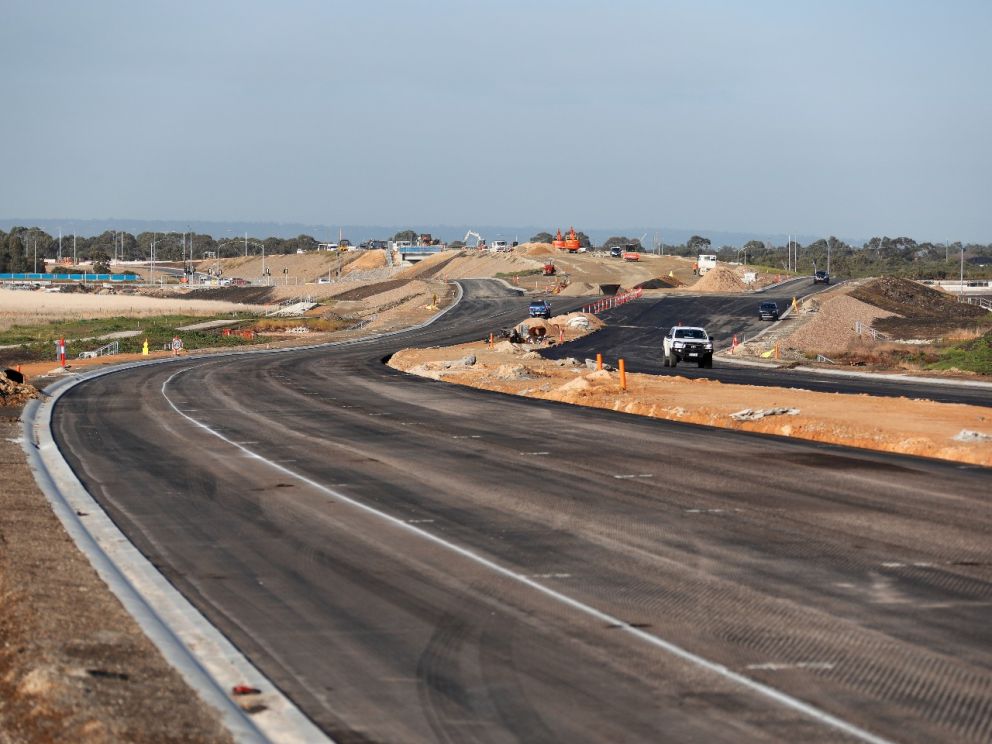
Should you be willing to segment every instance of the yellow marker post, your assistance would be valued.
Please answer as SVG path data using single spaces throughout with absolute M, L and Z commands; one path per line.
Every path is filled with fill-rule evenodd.
M 618 363 L 619 369 L 620 385 L 622 392 L 627 390 L 626 376 L 625 365 L 624 359 L 620 358 Z
M 147 338 L 144 341 L 142 349 L 142 355 L 147 356 L 149 355 L 149 346 Z
M 597 371 L 601 371 L 603 368 L 603 361 L 601 353 L 597 353 L 596 358 L 596 367 Z

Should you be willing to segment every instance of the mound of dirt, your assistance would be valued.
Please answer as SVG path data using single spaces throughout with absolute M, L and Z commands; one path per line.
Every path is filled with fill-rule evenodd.
M 681 281 L 673 277 L 656 277 L 634 285 L 634 289 L 661 289 L 674 288 L 684 285 Z
M 573 297 L 580 296 L 593 296 L 601 294 L 599 286 L 588 282 L 573 282 L 559 291 L 559 296 L 569 296 Z
M 988 312 L 979 307 L 960 302 L 945 293 L 911 280 L 894 277 L 881 277 L 868 281 L 850 292 L 851 296 L 885 310 L 905 317 L 924 318 L 941 318 L 951 316 L 958 318 L 969 318 L 981 316 Z
M 357 258 L 346 265 L 341 271 L 342 275 L 357 271 L 373 270 L 387 266 L 387 261 L 385 251 L 376 249 L 366 251 Z
M 559 254 L 561 251 L 555 248 L 552 244 L 544 243 L 522 243 L 514 251 L 529 256 L 546 256 Z
M 21 405 L 33 398 L 37 398 L 40 394 L 37 388 L 30 384 L 22 381 L 20 373 L 12 372 L 8 377 L 8 370 L 0 371 L 0 407 L 7 406 Z
M 718 266 L 706 272 L 691 288 L 705 292 L 738 292 L 747 289 L 742 279 L 732 270 L 723 266 Z
M 958 302 L 954 297 L 911 280 L 893 277 L 880 277 L 866 282 L 849 293 L 854 298 L 902 317 L 889 317 L 879 321 L 875 327 L 894 338 L 909 339 L 932 339 L 951 333 L 958 329 L 976 326 L 987 318 L 989 312 L 978 306 Z

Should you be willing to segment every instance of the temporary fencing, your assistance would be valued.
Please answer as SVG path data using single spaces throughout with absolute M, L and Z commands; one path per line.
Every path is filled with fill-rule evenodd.
M 632 300 L 637 299 L 643 296 L 643 289 L 638 288 L 632 290 L 599 300 L 583 307 L 581 311 L 584 313 L 597 314 L 620 306 Z

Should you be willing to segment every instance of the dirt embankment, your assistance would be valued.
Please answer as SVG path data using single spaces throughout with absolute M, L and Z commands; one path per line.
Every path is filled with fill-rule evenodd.
M 939 359 L 940 347 L 960 341 L 980 338 L 992 330 L 992 315 L 980 307 L 957 302 L 954 298 L 914 281 L 890 277 L 883 277 L 848 282 L 806 298 L 788 318 L 755 341 L 744 344 L 734 353 L 755 356 L 768 353 L 778 346 L 781 358 L 802 361 L 813 360 L 819 354 L 839 363 L 916 372 Z

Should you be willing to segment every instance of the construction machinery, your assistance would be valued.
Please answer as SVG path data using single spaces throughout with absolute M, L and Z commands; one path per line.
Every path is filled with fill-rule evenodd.
M 554 276 L 557 270 L 554 264 L 553 260 L 550 260 L 544 264 L 543 269 L 543 276 Z
M 476 239 L 476 243 L 475 248 L 482 249 L 486 249 L 486 243 L 483 237 L 475 231 L 469 230 L 466 234 L 462 242 L 465 243 L 466 247 L 470 247 L 468 243 L 469 239 L 473 237 Z
M 557 230 L 556 236 L 552 243 L 554 247 L 566 250 L 570 253 L 576 253 L 581 251 L 581 244 L 573 227 L 571 227 L 566 237 L 563 237 L 560 229 Z

